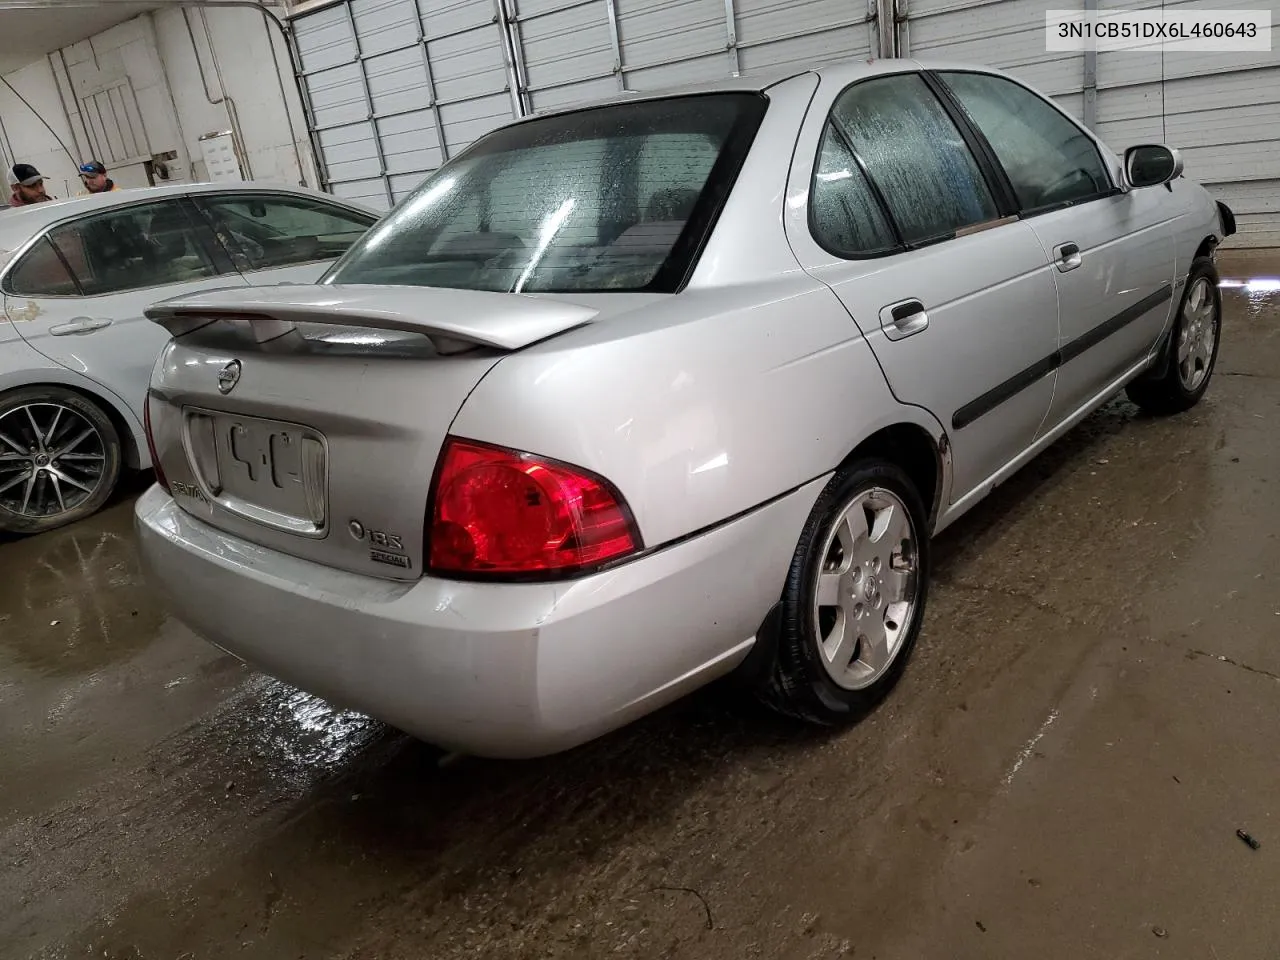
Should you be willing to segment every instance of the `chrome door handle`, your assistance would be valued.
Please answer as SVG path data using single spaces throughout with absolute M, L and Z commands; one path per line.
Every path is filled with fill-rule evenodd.
M 100 318 L 77 317 L 67 322 L 52 326 L 49 331 L 52 336 L 62 336 L 82 334 L 92 332 L 109 326 L 114 322 L 110 319 Z
M 900 340 L 920 332 L 927 328 L 929 321 L 928 315 L 921 301 L 917 299 L 912 299 L 885 306 L 880 312 L 881 325 L 886 337 L 891 340 Z
M 1076 243 L 1068 242 L 1054 247 L 1055 265 L 1060 272 L 1067 272 L 1080 266 L 1082 262 L 1080 247 Z

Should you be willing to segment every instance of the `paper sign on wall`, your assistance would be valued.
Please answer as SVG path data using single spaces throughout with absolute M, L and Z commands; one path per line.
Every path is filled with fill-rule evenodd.
M 203 135 L 199 138 L 203 158 L 206 168 L 207 179 L 212 182 L 227 181 L 240 181 L 244 179 L 235 147 L 233 135 L 230 131 Z

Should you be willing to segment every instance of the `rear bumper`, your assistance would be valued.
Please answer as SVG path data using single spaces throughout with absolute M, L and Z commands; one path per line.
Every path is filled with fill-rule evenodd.
M 543 584 L 488 584 L 430 579 L 404 584 L 353 574 L 292 557 L 223 533 L 182 511 L 164 489 L 154 486 L 137 501 L 136 521 L 143 558 L 151 578 L 165 590 L 176 615 L 215 645 L 274 676 L 337 704 L 364 712 L 442 747 L 484 756 L 525 757 L 557 752 L 616 728 L 731 670 L 746 654 L 760 624 L 779 594 L 803 524 L 825 481 L 825 477 L 714 530 L 606 572 L 570 582 Z

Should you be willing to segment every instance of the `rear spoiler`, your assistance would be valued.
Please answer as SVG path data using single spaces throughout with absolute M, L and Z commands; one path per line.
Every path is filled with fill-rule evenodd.
M 483 346 L 509 352 L 591 322 L 598 310 L 576 303 L 520 294 L 439 288 L 318 285 L 289 286 L 223 289 L 161 301 L 145 310 L 145 316 L 178 338 L 219 321 L 249 326 L 259 344 L 275 340 L 294 331 L 297 324 L 321 324 L 424 334 L 440 354 L 453 354 Z

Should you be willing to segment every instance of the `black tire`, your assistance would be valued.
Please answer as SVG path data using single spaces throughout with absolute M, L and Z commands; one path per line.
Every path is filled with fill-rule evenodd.
M 0 532 L 23 535 L 38 534 L 70 524 L 96 513 L 115 491 L 122 469 L 123 452 L 120 437 L 111 420 L 98 405 L 77 392 L 58 386 L 19 388 L 0 397 L 0 461 Z M 35 440 L 54 452 L 81 436 L 85 437 L 74 448 L 64 451 L 65 460 L 52 458 L 43 474 L 38 471 L 41 464 L 30 459 L 37 426 L 42 434 L 52 427 L 52 432 Z M 18 491 L 30 494 L 25 511 Z M 32 470 L 39 474 L 26 491 Z M 36 417 L 36 426 L 30 426 L 29 411 Z M 19 451 L 24 455 L 21 461 L 14 458 Z M 64 478 L 55 483 L 55 472 Z M 91 426 L 96 435 L 85 432 Z
M 1170 331 L 1170 339 L 1155 369 L 1128 385 L 1126 392 L 1130 400 L 1148 413 L 1161 416 L 1184 412 L 1197 404 L 1208 388 L 1214 369 L 1221 341 L 1222 307 L 1216 268 L 1211 258 L 1202 257 L 1194 260 Z M 1188 384 L 1187 370 L 1179 359 L 1180 345 L 1188 332 L 1196 329 L 1195 317 L 1188 315 L 1188 307 L 1197 288 L 1206 293 L 1213 314 L 1207 322 L 1213 338 L 1207 359 L 1202 365 L 1193 356 L 1192 363 L 1198 377 Z
M 838 470 L 819 497 L 805 525 L 787 577 L 779 609 L 777 637 L 771 669 L 766 669 L 757 693 L 764 702 L 777 711 L 811 723 L 830 726 L 856 721 L 879 703 L 901 676 L 921 629 L 928 592 L 931 556 L 926 510 L 919 493 L 903 471 L 887 461 L 867 459 Z M 835 532 L 850 506 L 870 491 L 888 491 L 906 510 L 912 541 L 909 547 L 914 568 L 910 617 L 884 670 L 857 690 L 836 681 L 826 663 L 821 638 L 831 607 L 817 608 L 818 577 L 825 571 L 840 568 L 831 562 Z M 860 657 L 856 649 L 848 669 L 858 664 Z

